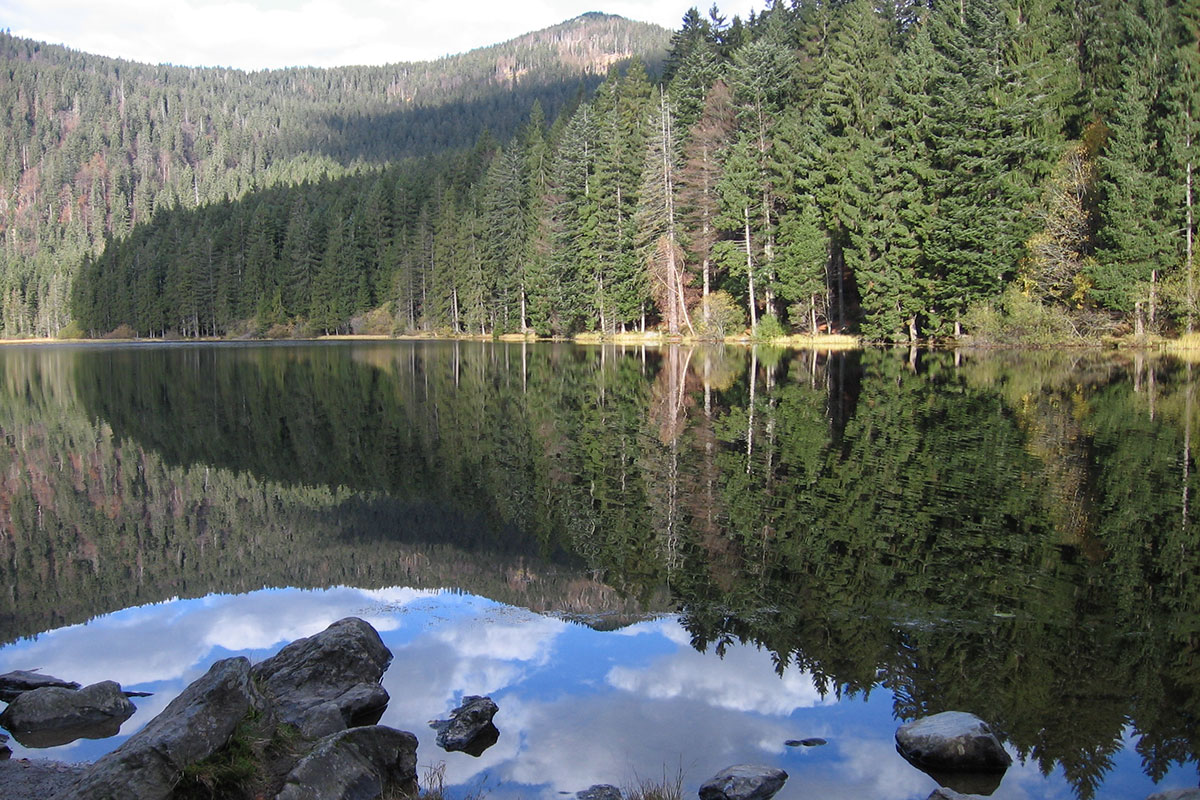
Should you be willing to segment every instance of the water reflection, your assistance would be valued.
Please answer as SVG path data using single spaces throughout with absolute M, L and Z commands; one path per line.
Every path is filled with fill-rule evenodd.
M 884 761 L 897 720 L 948 709 L 973 710 L 1004 731 L 1026 767 L 1011 769 L 1000 792 L 1026 785 L 1030 796 L 1135 796 L 1172 772 L 1193 776 L 1199 744 L 1200 676 L 1192 663 L 1200 645 L 1195 466 L 1191 438 L 1195 412 L 1193 369 L 1185 362 L 1091 354 L 819 353 L 725 348 L 645 350 L 463 343 L 0 350 L 0 523 L 0 566 L 10 591 L 0 595 L 0 640 L 9 641 L 165 598 L 241 595 L 264 586 L 451 587 L 506 603 L 470 617 L 441 609 L 436 632 L 408 644 L 422 659 L 398 659 L 387 680 L 401 675 L 413 726 L 448 712 L 463 693 L 506 692 L 535 680 L 550 687 L 579 660 L 578 706 L 587 730 L 545 721 L 563 705 L 536 692 L 512 697 L 521 738 L 511 741 L 503 702 L 500 742 L 461 773 L 535 787 L 557 768 L 539 753 L 570 754 L 563 742 L 607 748 L 596 781 L 620 781 L 611 766 L 646 748 L 654 774 L 681 757 L 664 739 L 632 745 L 620 731 L 640 726 L 712 738 L 705 753 L 822 764 L 870 798 L 923 791 L 906 771 L 868 789 L 868 766 Z M 144 681 L 196 670 L 224 651 L 266 652 L 296 631 L 255 630 L 257 593 L 246 608 L 229 606 L 223 643 L 146 656 Z M 633 643 L 611 652 L 592 642 L 604 628 L 618 631 L 596 641 L 660 642 L 662 661 L 645 660 Z M 784 751 L 783 741 L 835 732 L 829 748 Z M 694 734 L 697 703 L 719 718 L 713 731 Z M 614 717 L 615 696 L 649 703 Z M 815 724 L 778 732 L 769 723 L 797 717 Z M 109 650 L 121 632 L 103 629 L 95 646 Z
M 17 750 L 16 757 L 50 755 L 72 760 L 94 758 L 137 730 L 214 660 L 234 654 L 263 659 L 294 637 L 312 634 L 346 614 L 358 614 L 375 625 L 396 658 L 383 681 L 393 698 L 381 722 L 417 733 L 420 764 L 446 761 L 448 782 L 464 788 L 487 785 L 491 797 L 552 797 L 602 782 L 630 784 L 682 768 L 691 794 L 704 779 L 730 763 L 777 763 L 792 774 L 784 796 L 923 798 L 937 785 L 897 756 L 891 740 L 894 724 L 887 702 L 838 702 L 817 692 L 810 676 L 793 669 L 778 677 L 769 654 L 751 646 L 732 647 L 724 659 L 703 656 L 690 647 L 688 634 L 674 617 L 656 618 L 608 633 L 469 595 L 401 589 L 369 591 L 341 588 L 322 591 L 278 590 L 170 602 L 123 611 L 9 646 L 0 652 L 0 672 L 31 662 L 87 682 L 104 675 L 157 694 L 138 700 L 139 712 L 124 726 L 121 738 L 106 743 L 83 741 L 48 751 Z M 471 692 L 489 693 L 499 704 L 500 740 L 479 758 L 438 750 L 427 721 L 445 714 Z M 822 749 L 796 750 L 782 744 L 797 735 L 823 736 L 831 743 Z M 1015 787 L 996 797 L 1022 797 L 1020 769 L 1013 769 Z

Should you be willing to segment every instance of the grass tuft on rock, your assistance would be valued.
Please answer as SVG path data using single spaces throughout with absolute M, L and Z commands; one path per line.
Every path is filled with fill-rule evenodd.
M 211 800 L 218 798 L 233 800 L 247 800 L 275 794 L 289 770 L 303 753 L 303 739 L 292 725 L 272 725 L 259 712 L 251 711 L 236 727 L 228 743 L 209 757 L 186 767 L 173 795 L 180 800 Z

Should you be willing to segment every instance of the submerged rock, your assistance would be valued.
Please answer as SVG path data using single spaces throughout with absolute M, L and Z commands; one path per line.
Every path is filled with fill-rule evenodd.
M 10 731 L 18 742 L 27 747 L 50 747 L 68 743 L 80 738 L 104 738 L 117 734 L 122 723 L 132 715 L 136 709 L 123 693 L 119 684 L 112 681 L 104 681 L 79 689 L 50 686 L 24 691 L 17 695 L 0 715 L 0 725 Z
M 499 708 L 488 696 L 466 696 L 459 707 L 452 711 L 450 719 L 431 722 L 431 727 L 438 731 L 436 743 L 446 751 L 462 751 L 474 756 L 479 755 L 498 740 L 499 732 L 492 721 Z
M 350 617 L 335 622 L 319 634 L 295 641 L 253 668 L 253 675 L 278 721 L 294 725 L 305 735 L 312 738 L 354 725 L 372 724 L 378 721 L 389 699 L 388 694 L 379 683 L 393 656 L 372 626 L 361 619 Z
M 410 795 L 416 794 L 416 758 L 417 740 L 413 734 L 378 725 L 373 725 L 340 731 L 324 738 L 290 772 L 275 800 L 367 800 L 395 790 Z
M 964 794 L 947 787 L 939 787 L 930 794 L 927 800 L 969 800 L 970 795 Z
M 914 720 L 900 727 L 895 734 L 897 750 L 911 763 L 921 769 L 936 772 L 1002 773 L 1011 765 L 1012 760 L 986 722 L 970 713 L 949 711 Z
M 723 770 L 702 785 L 699 790 L 699 795 L 702 800 L 768 800 L 780 790 L 788 778 L 788 774 L 784 770 L 774 767 L 758 765 L 736 765 Z
M 170 796 L 185 767 L 209 757 L 227 743 L 236 727 L 251 709 L 255 698 L 250 680 L 250 664 L 243 656 L 216 662 L 205 675 L 190 685 L 155 718 L 118 748 L 91 765 L 71 787 L 55 796 L 61 800 L 76 798 L 120 798 L 135 797 L 141 800 L 164 800 Z
M 67 689 L 79 689 L 81 685 L 76 682 L 68 681 L 31 670 L 18 670 L 0 675 L 0 701 L 10 702 L 22 693 L 40 688 L 55 687 Z
M 620 789 L 615 786 L 607 784 L 598 784 L 576 793 L 575 797 L 579 800 L 622 800 L 622 795 Z

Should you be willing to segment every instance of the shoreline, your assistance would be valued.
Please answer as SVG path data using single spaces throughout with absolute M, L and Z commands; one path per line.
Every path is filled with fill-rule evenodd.
M 1185 334 L 1177 338 L 1145 337 L 1140 341 L 1130 338 L 1045 343 L 1005 344 L 952 340 L 924 340 L 913 343 L 868 341 L 851 334 L 794 334 L 768 339 L 755 339 L 747 335 L 729 336 L 719 340 L 652 332 L 633 332 L 604 336 L 592 333 L 585 333 L 570 337 L 543 337 L 519 334 L 483 335 L 474 334 L 446 335 L 427 333 L 390 335 L 382 334 L 343 334 L 290 338 L 203 337 L 195 338 L 70 338 L 30 337 L 15 339 L 0 338 L 0 346 L 98 345 L 117 344 L 236 344 L 351 342 L 421 342 L 570 343 L 583 346 L 649 346 L 682 345 L 695 346 L 718 345 L 750 347 L 761 346 L 808 350 L 860 350 L 870 348 L 900 348 L 938 350 L 1032 351 L 1067 350 L 1143 351 L 1186 356 L 1200 351 L 1200 334 Z

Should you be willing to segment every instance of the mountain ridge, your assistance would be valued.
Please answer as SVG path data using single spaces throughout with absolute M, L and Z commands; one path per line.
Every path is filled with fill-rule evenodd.
M 498 44 L 431 61 L 331 68 L 295 67 L 251 72 L 229 68 L 151 65 L 78 51 L 0 32 L 0 60 L 6 79 L 0 82 L 0 336 L 55 336 L 69 320 L 68 299 L 75 271 L 85 256 L 99 254 L 107 241 L 155 218 L 158 208 L 188 208 L 235 198 L 276 184 L 312 181 L 413 158 L 470 149 L 484 130 L 504 142 L 525 125 L 538 104 L 548 120 L 595 89 L 611 66 L 637 58 L 653 66 L 663 59 L 672 32 L 657 26 L 593 12 Z

